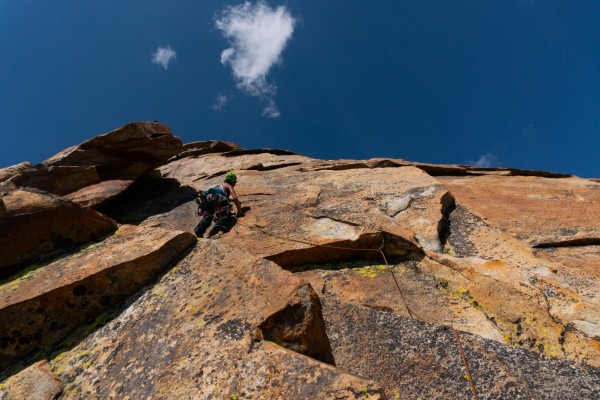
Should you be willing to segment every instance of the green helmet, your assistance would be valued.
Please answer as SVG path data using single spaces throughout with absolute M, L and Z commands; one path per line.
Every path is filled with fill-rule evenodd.
M 224 181 L 228 183 L 236 184 L 237 182 L 237 177 L 235 173 L 231 172 L 230 171 L 225 177 Z

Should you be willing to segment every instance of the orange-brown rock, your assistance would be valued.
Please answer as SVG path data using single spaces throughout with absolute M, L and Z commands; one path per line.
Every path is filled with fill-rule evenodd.
M 0 211 L 0 278 L 5 277 L 29 263 L 34 263 L 44 256 L 48 257 L 55 256 L 65 251 L 87 242 L 101 238 L 117 229 L 115 222 L 104 215 L 90 209 L 84 208 L 52 194 L 29 188 L 6 188 L 0 191 L 1 204 Z
M 536 256 L 530 246 L 482 219 L 461 203 L 457 203 L 452 195 L 420 168 L 398 166 L 398 160 L 371 160 L 361 163 L 306 161 L 296 166 L 289 162 L 298 156 L 278 155 L 279 169 L 259 172 L 252 170 L 246 154 L 231 156 L 211 154 L 200 157 L 178 160 L 160 168 L 163 175 L 199 190 L 215 185 L 222 179 L 223 163 L 230 169 L 238 168 L 240 180 L 237 190 L 243 201 L 251 210 L 230 233 L 219 239 L 224 242 L 239 246 L 288 268 L 316 263 L 316 270 L 324 271 L 321 265 L 344 259 L 371 259 L 371 265 L 382 265 L 382 260 L 376 249 L 383 244 L 388 256 L 404 259 L 423 260 L 410 270 L 427 275 L 425 280 L 411 273 L 406 275 L 405 290 L 412 294 L 407 301 L 417 316 L 425 321 L 446 324 L 494 339 L 553 355 L 594 363 L 600 358 L 598 341 L 593 332 L 600 315 L 598 304 L 580 296 L 570 285 L 556 277 L 557 264 Z M 350 269 L 348 273 L 314 273 L 308 278 L 317 288 L 329 286 L 330 294 L 347 301 L 395 310 L 400 316 L 408 313 L 389 292 L 394 288 L 389 277 L 385 282 L 372 281 L 368 284 Z M 164 213 L 150 216 L 142 221 L 143 225 L 191 231 L 198 220 L 193 218 L 195 204 L 190 201 Z M 550 179 L 544 178 L 511 176 L 511 170 L 503 175 L 494 175 L 489 179 Z M 261 163 L 274 156 L 269 153 L 254 154 L 254 160 Z M 343 250 L 338 247 L 374 249 L 369 252 L 354 250 Z M 507 302 L 505 292 L 514 298 Z M 499 174 L 493 170 L 480 173 Z
M 276 156 L 285 173 L 278 170 L 258 171 L 251 169 L 239 174 L 244 183 L 239 185 L 238 193 L 253 210 L 242 222 L 251 227 L 270 227 L 270 232 L 276 235 L 293 231 L 295 239 L 318 243 L 323 243 L 347 240 L 355 241 L 364 233 L 385 231 L 427 249 L 441 249 L 438 231 L 443 209 L 447 200 L 444 196 L 447 192 L 438 182 L 417 168 L 410 167 L 367 170 L 359 169 L 336 171 L 297 171 L 302 166 L 294 166 L 293 161 L 302 162 L 301 156 Z M 258 161 L 263 165 L 273 161 L 272 154 L 261 154 L 248 163 L 248 155 L 233 157 L 210 155 L 194 159 L 182 159 L 161 168 L 163 175 L 199 190 L 218 184 L 223 178 L 223 173 L 231 169 L 247 168 Z M 273 256 L 273 249 L 280 250 L 302 248 L 302 244 L 270 237 L 255 229 L 241 227 L 235 231 L 251 239 L 249 242 L 240 238 L 231 238 L 239 243 L 253 243 L 248 246 L 256 254 Z M 187 229 L 196 222 L 188 218 L 170 221 L 168 214 L 164 218 L 166 226 Z M 152 221 L 153 226 L 161 226 L 156 217 Z M 193 178 L 200 171 L 204 171 L 199 177 Z
M 76 191 L 63 196 L 64 198 L 84 207 L 96 208 L 101 206 L 115 197 L 129 187 L 134 181 L 132 180 L 110 180 L 88 186 Z
M 113 178 L 112 174 L 118 172 L 121 163 L 127 163 L 130 168 L 133 162 L 142 162 L 152 165 L 160 164 L 179 152 L 182 147 L 181 140 L 173 135 L 167 126 L 159 122 L 133 122 L 113 131 L 93 138 L 57 154 L 45 161 L 45 165 L 56 166 L 97 166 L 101 178 Z
M 63 399 L 83 399 L 93 395 L 103 398 L 137 398 L 310 399 L 355 399 L 365 395 L 375 399 L 380 398 L 378 387 L 371 382 L 343 372 L 332 365 L 331 351 L 324 327 L 318 297 L 307 284 L 272 263 L 253 256 L 248 252 L 206 239 L 157 284 L 124 310 L 119 316 L 75 347 L 52 361 L 52 367 L 60 376 L 66 387 Z
M 221 153 L 225 152 L 239 150 L 243 150 L 240 146 L 234 143 L 215 140 L 211 140 L 207 141 L 201 141 L 189 143 L 183 145 L 181 153 L 180 153 L 174 157 L 179 158 L 198 156 L 204 154 L 215 153 Z
M 43 360 L 28 367 L 9 379 L 5 384 L 0 386 L 0 400 L 56 400 L 62 392 L 62 384 L 56 375 L 53 374 L 47 361 Z
M 555 247 L 567 242 L 574 245 L 578 242 L 583 244 L 587 241 L 600 241 L 600 185 L 589 180 L 574 177 L 559 179 L 536 177 L 520 177 L 481 176 L 466 178 L 443 177 L 439 179 L 464 206 L 491 224 L 516 237 L 534 246 Z
M 567 285 L 582 296 L 595 303 L 600 303 L 600 285 L 597 284 L 600 279 L 600 270 L 597 265 L 600 265 L 600 246 L 596 245 L 588 246 L 574 246 L 536 249 L 535 254 L 542 259 L 550 261 L 557 266 L 557 270 L 553 272 Z
M 395 159 L 315 160 L 286 150 L 236 148 L 236 145 L 214 141 L 192 143 L 163 165 L 139 178 L 114 198 L 110 181 L 117 178 L 104 175 L 99 186 L 89 185 L 67 198 L 95 207 L 118 222 L 140 226 L 122 228 L 118 233 L 93 247 L 91 253 L 110 262 L 112 253 L 121 254 L 113 238 L 123 230 L 146 232 L 148 243 L 157 241 L 149 232 L 192 232 L 197 220 L 196 192 L 218 184 L 229 170 L 238 174 L 237 192 L 246 213 L 229 232 L 201 239 L 196 248 L 182 260 L 174 253 L 170 262 L 178 264 L 159 281 L 146 287 L 118 307 L 112 307 L 90 324 L 77 322 L 73 332 L 60 346 L 36 353 L 47 358 L 65 386 L 64 398 L 466 398 L 471 395 L 464 364 L 470 365 L 474 384 L 482 398 L 593 398 L 600 392 L 600 305 L 598 301 L 598 230 L 592 217 L 597 214 L 597 182 L 550 172 L 423 163 Z M 121 279 L 98 285 L 108 292 L 119 289 Z M 54 262 L 70 265 L 73 255 Z M 145 247 L 129 237 L 130 248 Z M 21 315 L 14 314 L 7 319 L 20 323 Z M 0 380 L 25 366 L 0 374 Z M 76 275 L 79 266 L 60 275 Z M 464 344 L 464 359 L 458 347 L 458 339 Z M 65 160 L 72 156 L 74 149 L 63 152 Z
M 529 286 L 534 287 L 542 297 L 538 307 L 547 309 L 549 320 L 539 326 L 541 312 L 533 312 L 525 319 L 519 309 L 526 310 L 534 303 L 527 300 L 510 302 L 516 306 L 515 313 L 509 320 L 518 323 L 514 332 L 521 333 L 537 325 L 539 333 L 532 343 L 551 354 L 566 354 L 570 358 L 586 361 L 594 365 L 600 365 L 600 305 L 597 294 L 598 285 L 596 239 L 600 232 L 594 216 L 600 216 L 600 189 L 593 181 L 577 178 L 554 179 L 538 177 L 512 177 L 482 176 L 474 178 L 440 178 L 460 202 L 450 217 L 450 227 L 455 233 L 449 240 L 449 250 L 460 257 L 475 257 L 499 261 L 494 264 L 488 261 L 477 263 L 482 267 L 474 267 L 497 279 L 502 279 L 519 291 Z M 515 341 L 515 334 L 509 333 L 511 343 L 523 344 L 523 338 Z M 506 300 L 498 297 L 498 302 L 488 300 L 487 303 L 497 303 L 499 308 Z M 491 240 L 495 237 L 503 237 L 503 241 Z M 512 278 L 505 274 L 511 269 Z M 526 326 L 521 328 L 523 320 Z
M 62 195 L 74 192 L 83 188 L 106 180 L 133 180 L 144 173 L 160 165 L 181 151 L 182 145 L 181 140 L 172 134 L 168 127 L 158 122 L 136 122 L 124 126 L 114 131 L 93 138 L 59 153 L 39 164 L 12 177 L 10 181 L 19 186 L 35 187 L 55 194 Z
M 41 350 L 48 351 L 78 325 L 134 293 L 154 278 L 195 242 L 194 236 L 188 233 L 143 228 L 132 226 L 122 226 L 119 231 L 105 240 L 66 257 L 28 271 L 0 286 L 0 368 L 5 368 L 30 353 Z
M 389 313 L 326 299 L 324 303 L 324 313 L 335 358 L 338 366 L 352 373 L 375 380 L 383 386 L 388 399 L 400 398 L 417 399 L 471 399 L 475 397 L 469 383 L 465 362 L 472 377 L 476 395 L 482 399 L 594 399 L 599 392 L 600 369 L 584 364 L 549 358 L 514 347 L 510 347 L 475 335 L 452 330 L 447 327 L 429 324 L 406 317 L 397 317 Z M 461 356 L 461 348 L 465 357 Z
M 3 182 L 19 174 L 31 169 L 32 165 L 30 162 L 22 162 L 22 163 L 4 168 L 0 168 L 0 182 Z

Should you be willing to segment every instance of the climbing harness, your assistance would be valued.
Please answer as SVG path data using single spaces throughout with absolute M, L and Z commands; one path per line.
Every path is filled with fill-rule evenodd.
M 231 206 L 229 202 L 227 192 L 220 185 L 209 189 L 199 195 L 197 202 L 199 206 L 198 207 L 197 215 L 202 216 L 207 212 L 215 214 L 216 216 L 227 215 L 231 212 Z

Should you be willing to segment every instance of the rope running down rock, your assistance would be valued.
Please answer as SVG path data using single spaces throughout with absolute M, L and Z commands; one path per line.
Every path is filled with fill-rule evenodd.
M 243 223 L 239 218 L 237 218 L 237 223 L 250 229 L 281 240 L 299 243 L 315 247 L 321 247 L 342 250 L 347 250 L 371 252 L 378 252 L 382 257 L 392 276 L 402 300 L 404 306 L 411 318 L 411 319 L 416 320 L 413 313 L 408 306 L 405 298 L 393 270 L 390 266 L 383 250 L 385 245 L 385 238 L 384 238 L 381 246 L 377 249 L 369 249 L 353 248 L 322 244 L 313 243 L 308 241 L 281 236 L 264 230 L 260 228 Z M 452 332 L 457 344 L 470 386 L 474 400 L 479 400 L 479 399 L 469 367 L 458 332 L 451 325 L 443 325 Z

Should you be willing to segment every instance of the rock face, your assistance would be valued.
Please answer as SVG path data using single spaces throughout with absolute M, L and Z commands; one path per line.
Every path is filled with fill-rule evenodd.
M 382 398 L 471 398 L 502 399 L 522 398 L 567 399 L 600 398 L 600 294 L 599 189 L 598 182 L 550 172 L 419 163 L 396 159 L 346 160 L 315 160 L 286 150 L 241 148 L 233 143 L 214 141 L 193 142 L 182 147 L 163 124 L 135 123 L 67 150 L 37 166 L 26 164 L 0 171 L 4 184 L 0 217 L 16 218 L 11 197 L 20 192 L 36 193 L 39 203 L 90 211 L 91 206 L 121 226 L 115 234 L 53 261 L 32 266 L 0 284 L 0 382 L 0 398 L 5 398 L 17 373 L 37 360 L 46 359 L 64 387 L 62 398 L 337 399 Z M 229 232 L 197 241 L 191 233 L 198 221 L 196 193 L 218 184 L 229 170 L 238 173 L 237 192 L 246 212 Z M 36 184 L 59 195 L 29 189 Z M 148 150 L 157 142 L 162 150 Z
M 43 360 L 30 366 L 9 379 L 6 383 L 0 395 L 0 400 L 55 400 L 62 392 L 62 384 L 58 377 L 53 374 L 47 361 Z
M 384 385 L 388 398 L 397 397 L 419 399 L 471 398 L 472 394 L 458 343 L 463 349 L 479 398 L 494 399 L 538 398 L 549 399 L 591 399 L 600 394 L 598 380 L 599 369 L 582 364 L 548 358 L 513 347 L 503 346 L 494 341 L 486 340 L 475 335 L 457 332 L 459 339 L 448 328 L 427 324 L 408 318 L 396 317 L 389 313 L 347 304 L 327 301 L 324 306 L 328 331 L 338 366 L 360 376 L 369 377 Z
M 0 188 L 0 198 L 2 206 L 0 213 L 0 278 L 5 277 L 22 267 L 38 261 L 43 256 L 55 256 L 61 252 L 107 235 L 117 229 L 116 223 L 106 216 L 91 209 L 83 208 L 67 200 L 43 191 L 27 188 Z
M 589 180 L 574 177 L 562 179 L 555 179 L 539 177 L 513 177 L 509 179 L 499 176 L 479 176 L 481 177 L 461 178 L 445 177 L 439 179 L 465 207 L 506 232 L 536 247 L 546 248 L 585 245 L 600 244 L 600 185 Z
M 9 179 L 17 185 L 36 188 L 60 195 L 64 195 L 78 191 L 86 187 L 106 181 L 118 180 L 122 186 L 123 181 L 132 181 L 144 173 L 153 169 L 181 151 L 182 145 L 181 140 L 173 135 L 168 127 L 158 122 L 135 122 L 103 135 L 98 136 L 55 155 L 42 163 L 26 169 Z M 102 191 L 100 196 L 103 200 L 109 193 L 114 196 L 114 190 L 120 184 L 113 184 L 109 189 Z M 90 192 L 99 190 L 95 185 L 93 189 L 88 189 L 88 202 Z
M 65 398 L 87 398 L 93 395 L 103 398 L 130 396 L 134 398 L 173 398 L 308 399 L 354 399 L 366 393 L 377 399 L 378 387 L 371 382 L 345 373 L 332 366 L 331 348 L 325 331 L 318 298 L 308 285 L 272 263 L 253 256 L 245 251 L 208 240 L 202 243 L 159 283 L 128 307 L 114 320 L 71 351 L 54 360 L 53 369 L 59 372 L 65 386 Z
M 19 174 L 29 170 L 33 165 L 29 162 L 22 162 L 22 163 L 12 166 L 5 168 L 0 169 L 0 183 L 5 181 Z
M 24 356 L 36 351 L 50 349 L 69 333 L 74 328 L 130 295 L 155 278 L 161 271 L 195 242 L 194 236 L 186 232 L 165 231 L 158 229 L 151 230 L 132 226 L 122 226 L 116 234 L 97 244 L 87 247 L 79 252 L 33 270 L 0 286 L 0 321 L 4 322 L 0 327 L 0 367 L 4 368 Z
M 600 315 L 599 304 L 586 297 L 555 273 L 562 268 L 547 258 L 536 257 L 536 249 L 468 208 L 441 183 L 453 178 L 433 178 L 415 166 L 402 166 L 400 161 L 341 162 L 339 168 L 332 162 L 305 161 L 299 165 L 289 165 L 299 156 L 263 154 L 254 155 L 254 163 L 264 158 L 278 164 L 282 168 L 265 171 L 252 170 L 246 155 L 226 157 L 216 154 L 178 160 L 160 168 L 163 175 L 199 190 L 215 185 L 223 177 L 207 178 L 221 171 L 222 163 L 241 172 L 238 191 L 244 204 L 253 208 L 232 232 L 222 237 L 221 241 L 245 248 L 286 268 L 321 270 L 338 268 L 327 263 L 347 259 L 371 259 L 371 266 L 383 265 L 383 260 L 376 250 L 382 245 L 387 255 L 399 261 L 416 261 L 411 267 L 399 267 L 410 272 L 399 286 L 415 294 L 407 299 L 408 306 L 418 318 L 430 323 L 453 324 L 458 328 L 492 339 L 553 355 L 600 365 L 600 347 L 596 331 Z M 411 314 L 388 293 L 396 287 L 385 273 L 383 281 L 373 280 L 366 284 L 362 276 L 351 273 L 330 274 L 325 286 L 322 279 L 309 279 L 314 287 L 329 289 L 342 299 L 394 310 L 399 316 Z M 142 225 L 192 231 L 196 221 L 192 219 L 194 205 L 190 201 L 160 215 L 153 215 L 142 221 Z M 491 171 L 490 179 L 530 180 L 535 179 L 558 180 L 569 184 L 573 179 L 504 176 L 495 176 L 499 171 Z M 589 283 L 598 281 L 582 270 L 571 274 Z M 193 171 L 206 170 L 207 179 L 194 178 Z M 595 203 L 592 199 L 580 205 L 594 211 Z M 488 176 L 467 178 L 477 181 Z

